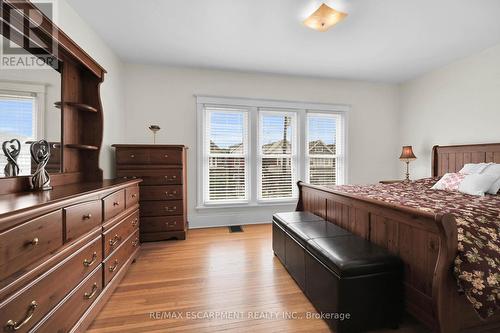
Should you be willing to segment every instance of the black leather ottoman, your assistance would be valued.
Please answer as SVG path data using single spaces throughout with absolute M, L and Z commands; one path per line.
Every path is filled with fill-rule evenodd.
M 399 324 L 403 309 L 403 287 L 402 283 L 403 265 L 399 258 L 392 255 L 386 250 L 371 243 L 352 233 L 310 213 L 294 212 L 293 214 L 273 216 L 273 250 L 290 274 L 326 321 L 337 333 L 350 332 L 364 332 L 368 330 L 385 327 L 395 327 Z

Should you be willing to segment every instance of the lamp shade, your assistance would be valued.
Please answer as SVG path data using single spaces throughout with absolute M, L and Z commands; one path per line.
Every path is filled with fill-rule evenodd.
M 403 146 L 401 155 L 399 159 L 402 160 L 415 160 L 416 158 L 416 157 L 413 152 L 412 147 L 413 146 Z

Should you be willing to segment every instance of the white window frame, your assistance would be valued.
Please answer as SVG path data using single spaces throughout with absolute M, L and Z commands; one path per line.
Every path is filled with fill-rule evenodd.
M 256 180 L 257 184 L 257 203 L 274 202 L 289 202 L 297 198 L 298 194 L 296 183 L 298 175 L 297 171 L 298 167 L 297 130 L 298 132 L 297 112 L 294 110 L 272 109 L 258 109 L 258 124 L 257 126 L 258 130 L 257 162 L 257 176 Z M 262 198 L 262 158 L 266 157 L 269 158 L 277 158 L 289 156 L 287 155 L 278 154 L 274 155 L 264 155 L 262 152 L 263 141 L 262 143 L 263 134 L 262 119 L 265 114 L 270 115 L 291 116 L 292 122 L 291 138 L 292 150 L 290 155 L 291 159 L 292 183 L 292 198 Z
M 47 108 L 45 101 L 46 91 L 45 85 L 11 81 L 2 81 L 0 84 L 0 94 L 5 95 L 10 95 L 14 97 L 34 97 L 34 110 L 33 114 L 34 134 L 34 139 L 38 140 L 39 138 L 43 138 L 45 133 L 45 115 Z
M 347 169 L 345 166 L 346 161 L 345 156 L 346 151 L 345 140 L 346 139 L 344 133 L 346 129 L 344 122 L 345 122 L 345 117 L 336 112 L 313 111 L 309 110 L 306 113 L 306 128 L 305 143 L 306 147 L 305 156 L 305 176 L 306 182 L 310 182 L 310 158 L 331 158 L 336 160 L 336 178 L 337 184 L 346 184 L 346 175 Z M 328 117 L 335 117 L 337 125 L 336 136 L 336 155 L 310 155 L 308 147 L 309 137 L 309 131 L 307 130 L 309 127 L 309 115 L 323 116 Z
M 205 117 L 204 124 L 206 124 L 204 136 L 203 149 L 203 171 L 204 173 L 203 178 L 204 184 L 202 196 L 203 205 L 210 206 L 232 205 L 245 204 L 249 202 L 250 195 L 249 176 L 249 119 L 248 109 L 224 105 L 223 106 L 217 105 L 211 105 L 209 107 L 220 108 L 220 111 L 208 110 L 203 112 Z M 209 163 L 210 157 L 227 157 L 244 158 L 245 164 L 245 199 L 223 200 L 209 200 L 208 196 L 209 180 Z M 211 130 L 209 119 L 211 113 L 217 113 L 215 112 L 233 113 L 238 114 L 243 113 L 243 146 L 244 150 L 242 154 L 218 154 L 210 153 L 208 143 L 207 137 Z
M 295 203 L 298 198 L 286 199 L 259 199 L 260 190 L 259 186 L 260 166 L 260 156 L 258 151 L 260 140 L 259 125 L 260 119 L 259 112 L 273 111 L 292 112 L 296 113 L 295 149 L 297 158 L 296 167 L 296 179 L 308 181 L 307 137 L 307 113 L 322 113 L 338 115 L 341 120 L 338 141 L 342 144 L 343 150 L 336 162 L 342 164 L 336 168 L 342 168 L 341 175 L 337 169 L 337 184 L 346 184 L 349 178 L 348 171 L 348 117 L 351 106 L 344 104 L 332 104 L 276 100 L 195 95 L 197 111 L 197 186 L 198 192 L 196 209 L 228 208 L 243 207 L 255 207 L 269 205 L 278 205 Z M 204 106 L 211 106 L 229 108 L 245 109 L 249 112 L 247 119 L 248 123 L 247 140 L 248 159 L 246 176 L 247 176 L 247 188 L 248 200 L 244 202 L 225 202 L 207 203 L 204 199 L 205 188 L 208 184 L 207 161 L 203 156 L 206 149 L 206 130 L 205 125 L 207 118 Z M 295 195 L 299 195 L 294 184 Z

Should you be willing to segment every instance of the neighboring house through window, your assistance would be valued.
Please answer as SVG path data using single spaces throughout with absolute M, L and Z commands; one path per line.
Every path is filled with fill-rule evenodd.
M 197 96 L 199 138 L 198 157 L 202 164 L 198 174 L 198 181 L 200 189 L 198 197 L 198 207 L 242 206 L 290 202 L 296 201 L 298 193 L 296 184 L 297 180 L 303 180 L 318 185 L 344 184 L 346 179 L 346 129 L 348 106 L 310 103 Z

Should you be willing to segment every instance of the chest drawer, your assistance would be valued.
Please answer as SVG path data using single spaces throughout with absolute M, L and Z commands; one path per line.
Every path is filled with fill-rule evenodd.
M 52 269 L 41 277 L 31 286 L 4 303 L 0 309 L 0 321 L 5 331 L 9 331 L 26 332 L 52 309 L 57 304 L 87 275 L 97 266 L 102 259 L 102 251 L 101 238 L 100 236 L 77 252 L 71 258 L 60 265 Z
M 125 189 L 113 193 L 109 195 L 103 199 L 104 219 L 105 221 L 117 215 L 125 210 Z
M 100 200 L 96 200 L 67 207 L 63 209 L 65 218 L 66 234 L 66 241 L 71 241 L 100 225 L 102 221 L 102 204 Z
M 140 192 L 141 200 L 145 201 L 154 200 L 183 200 L 183 189 L 182 185 L 167 185 L 165 186 L 141 186 Z
M 151 164 L 155 164 L 176 165 L 182 165 L 182 154 L 181 150 L 175 149 L 171 149 L 165 148 L 167 149 L 152 149 L 149 151 L 150 161 Z
M 183 184 L 182 169 L 176 169 L 150 170 L 117 170 L 117 177 L 142 178 L 141 186 L 144 185 L 179 185 Z
M 125 189 L 125 193 L 126 199 L 125 197 L 126 208 L 129 208 L 133 206 L 139 202 L 139 187 L 137 186 L 132 186 L 134 187 L 129 187 Z
M 130 257 L 135 250 L 140 246 L 139 241 L 139 232 L 135 231 L 130 237 L 126 239 L 120 247 L 109 257 L 103 262 L 104 276 L 104 282 L 106 286 L 119 271 Z
M 36 328 L 36 332 L 46 332 L 57 333 L 69 332 L 102 291 L 103 280 L 102 265 L 97 269 L 85 280 L 81 284 L 58 308 L 45 322 Z
M 141 202 L 140 215 L 143 216 L 158 216 L 179 215 L 183 214 L 183 200 L 174 200 L 172 201 L 147 201 Z
M 124 148 L 122 149 L 117 149 L 116 154 L 116 158 L 117 164 L 149 164 L 149 154 L 147 150 L 139 148 Z
M 184 216 L 162 216 L 160 217 L 145 217 L 141 218 L 140 223 L 141 232 L 147 233 L 150 232 L 156 232 L 177 231 L 181 231 L 185 229 L 184 220 Z
M 62 211 L 59 210 L 34 219 L 4 232 L 0 234 L 0 280 L 20 271 L 24 268 L 58 249 L 63 243 L 63 226 Z
M 104 256 L 105 258 L 112 252 L 120 246 L 124 240 L 136 230 L 139 228 L 139 212 L 138 210 L 126 218 L 121 222 L 115 225 L 110 229 L 104 233 L 104 239 L 103 237 L 104 245 Z

